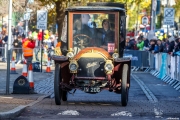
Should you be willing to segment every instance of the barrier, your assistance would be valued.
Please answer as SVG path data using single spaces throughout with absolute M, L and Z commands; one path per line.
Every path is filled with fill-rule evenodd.
M 180 88 L 180 56 L 173 56 L 169 54 L 165 53 L 158 53 L 154 54 L 146 51 L 130 50 L 125 50 L 124 52 L 124 56 L 122 57 L 129 57 L 131 58 L 131 62 L 133 69 L 132 67 L 132 71 L 136 71 L 140 69 L 143 70 L 141 69 L 147 68 L 143 71 L 145 72 L 149 72 L 149 70 L 151 74 L 161 79 L 169 84 L 174 85 L 177 83 L 179 84 L 179 90 Z
M 16 61 L 17 62 L 18 62 L 17 57 L 19 60 L 19 62 L 20 60 L 22 64 L 24 59 L 23 52 L 22 48 L 16 48 L 12 46 L 11 49 L 11 54 L 10 59 L 13 55 Z M 6 62 L 7 60 L 7 44 L 3 44 L 3 45 L 4 46 L 0 47 L 0 51 L 2 52 L 0 57 L 2 58 L 1 60 L 2 62 Z M 33 61 L 40 61 L 41 59 L 40 47 L 35 47 L 34 50 L 33 57 Z M 49 52 L 48 54 L 47 50 L 43 50 L 42 48 L 42 52 L 43 56 L 42 59 L 43 63 L 41 64 L 45 65 L 46 65 L 46 64 L 48 61 L 48 56 Z M 14 52 L 18 50 L 20 52 Z M 37 59 L 36 57 L 37 54 Z
M 150 71 L 151 74 L 159 78 L 168 84 L 172 86 L 177 90 L 180 90 L 180 56 L 171 56 L 170 54 L 164 53 L 159 53 L 155 54 L 149 53 L 150 59 L 150 67 L 152 67 L 153 68 L 152 66 L 154 65 L 152 65 L 154 62 L 155 68 Z M 153 58 L 154 56 L 154 60 Z
M 146 68 L 146 69 L 150 67 L 149 60 L 149 52 L 145 51 L 133 50 L 125 50 L 124 52 L 124 56 L 122 57 L 130 57 L 131 59 L 131 66 L 135 68 L 132 70 L 136 70 L 137 72 L 138 69 L 142 69 Z

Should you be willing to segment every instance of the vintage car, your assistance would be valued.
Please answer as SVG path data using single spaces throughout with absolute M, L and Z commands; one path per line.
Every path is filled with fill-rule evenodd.
M 51 57 L 55 62 L 54 92 L 56 105 L 60 105 L 62 100 L 67 102 L 67 93 L 74 93 L 76 89 L 82 90 L 86 93 L 95 94 L 100 92 L 103 90 L 109 90 L 109 92 L 114 92 L 121 95 L 121 102 L 122 106 L 126 106 L 128 101 L 128 95 L 130 86 L 130 82 L 131 60 L 128 58 L 123 58 L 123 50 L 125 45 L 126 29 L 126 12 L 124 4 L 114 3 L 90 3 L 86 6 L 78 6 L 70 7 L 66 9 L 67 27 L 67 32 L 66 41 L 62 41 L 61 50 L 63 54 L 61 55 L 55 55 Z

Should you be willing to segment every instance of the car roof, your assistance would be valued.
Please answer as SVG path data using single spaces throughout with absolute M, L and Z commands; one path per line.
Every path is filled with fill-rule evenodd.
M 69 7 L 65 10 L 68 11 L 125 11 L 125 9 L 119 7 L 115 7 L 103 6 L 71 6 L 73 7 Z

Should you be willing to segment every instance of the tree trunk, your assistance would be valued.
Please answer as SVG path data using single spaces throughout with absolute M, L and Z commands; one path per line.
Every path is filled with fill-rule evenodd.
M 57 1 L 56 4 L 56 14 L 57 12 L 56 20 L 58 27 L 58 42 L 61 42 L 61 38 L 63 23 L 65 15 L 65 7 L 66 7 L 64 2 L 63 1 L 63 0 L 59 1 Z

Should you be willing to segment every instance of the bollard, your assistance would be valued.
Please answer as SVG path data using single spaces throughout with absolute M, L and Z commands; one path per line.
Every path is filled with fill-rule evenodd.
M 50 58 L 48 58 L 48 61 L 46 71 L 45 73 L 52 73 L 50 67 Z
M 27 65 L 26 60 L 24 60 L 23 65 L 22 75 L 25 77 L 27 77 Z
M 33 75 L 33 71 L 32 64 L 30 64 L 28 70 L 28 78 L 30 90 L 30 93 L 35 93 L 34 90 L 34 86 Z
M 10 74 L 17 74 L 19 73 L 16 73 L 15 62 L 14 57 L 12 57 L 12 61 Z

